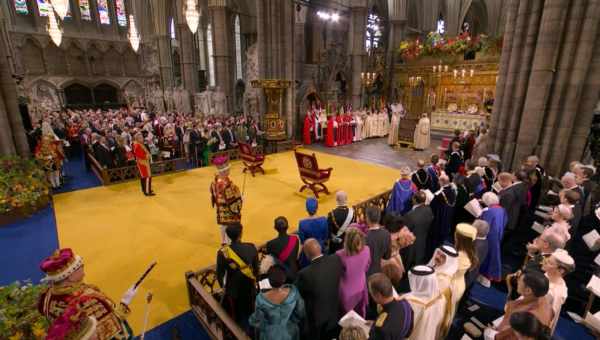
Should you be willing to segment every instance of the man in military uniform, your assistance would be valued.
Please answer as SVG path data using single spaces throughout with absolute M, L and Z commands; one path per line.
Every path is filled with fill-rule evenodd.
M 236 223 L 240 223 L 241 219 L 242 198 L 239 188 L 233 183 L 229 177 L 229 165 L 227 156 L 214 157 L 213 161 L 218 171 L 216 176 L 210 187 L 212 207 L 216 207 L 217 213 L 217 224 L 219 225 L 221 233 L 221 244 L 227 244 L 231 243 L 225 231 L 227 226 Z
M 254 305 L 254 298 L 256 295 L 256 279 L 258 272 L 258 253 L 254 244 L 241 242 L 242 230 L 242 225 L 238 222 L 227 225 L 226 232 L 228 237 L 231 241 L 231 244 L 226 244 L 218 251 L 217 260 L 217 278 L 221 287 L 224 287 L 223 306 L 239 325 L 246 329 L 248 328 L 248 318 L 252 313 Z
M 142 133 L 137 133 L 134 138 L 133 147 L 133 152 L 135 156 L 137 165 L 140 175 L 141 188 L 144 195 L 149 196 L 154 196 L 155 194 L 152 190 L 152 182 L 151 165 L 152 156 L 150 152 L 144 143 L 144 138 Z
M 393 287 L 389 278 L 382 273 L 377 273 L 370 276 L 368 282 L 368 286 L 370 294 L 373 299 L 378 305 L 379 314 L 375 322 L 370 331 L 369 339 L 374 340 L 401 340 L 409 337 L 412 332 L 413 326 L 413 311 L 409 303 L 405 300 L 396 300 L 393 295 Z
M 39 296 L 38 311 L 47 318 L 49 322 L 55 322 L 75 300 L 79 299 L 85 312 L 97 321 L 96 337 L 101 340 L 133 339 L 132 331 L 125 318 L 130 312 L 128 306 L 135 295 L 136 291 L 133 287 L 126 292 L 118 306 L 108 297 L 95 286 L 84 283 L 83 259 L 79 256 L 74 254 L 70 248 L 59 249 L 51 256 L 42 261 L 40 269 L 47 274 L 43 281 L 50 283 L 48 289 Z
M 336 201 L 337 207 L 328 213 L 327 219 L 328 221 L 329 232 L 331 239 L 329 246 L 329 253 L 333 254 L 338 250 L 343 248 L 343 243 L 345 232 L 350 224 L 356 220 L 353 208 L 347 206 L 347 194 L 343 191 L 338 191 L 336 194 Z

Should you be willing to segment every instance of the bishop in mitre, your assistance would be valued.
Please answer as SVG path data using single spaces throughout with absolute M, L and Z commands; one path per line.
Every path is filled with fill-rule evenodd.
M 417 150 L 424 150 L 428 148 L 430 144 L 430 121 L 426 113 L 424 113 L 416 126 L 414 134 L 414 148 Z
M 408 278 L 411 292 L 404 295 L 400 298 L 409 302 L 414 312 L 414 320 L 413 330 L 408 340 L 433 340 L 438 339 L 441 332 L 441 327 L 445 317 L 446 305 L 447 303 L 446 298 L 440 291 L 435 271 L 432 267 L 420 265 L 412 268 L 408 274 Z

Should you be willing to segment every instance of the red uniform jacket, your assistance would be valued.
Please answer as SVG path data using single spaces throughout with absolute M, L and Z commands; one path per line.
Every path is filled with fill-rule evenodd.
M 133 146 L 133 152 L 135 156 L 138 169 L 140 173 L 140 177 L 143 178 L 151 177 L 151 170 L 150 165 L 151 155 L 147 148 L 144 145 L 134 141 Z

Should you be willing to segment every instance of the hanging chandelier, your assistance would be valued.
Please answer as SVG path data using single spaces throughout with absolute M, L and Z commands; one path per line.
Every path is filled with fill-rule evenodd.
M 69 8 L 69 4 L 70 0 L 51 0 L 50 2 L 52 6 L 62 21 L 64 19 L 68 12 Z
M 58 25 L 58 22 L 55 15 L 54 10 L 53 11 L 51 4 L 48 13 L 48 22 L 47 29 L 49 36 L 50 34 L 51 39 L 57 47 L 61 45 L 62 39 L 62 32 Z
M 188 26 L 191 32 L 194 34 L 196 33 L 199 25 L 200 15 L 197 9 L 197 0 L 186 0 L 186 5 L 185 16 L 187 23 Z
M 135 20 L 133 15 L 129 15 L 129 27 L 128 38 L 132 47 L 132 49 L 136 52 L 138 51 L 140 43 L 140 36 L 138 32 L 135 24 Z

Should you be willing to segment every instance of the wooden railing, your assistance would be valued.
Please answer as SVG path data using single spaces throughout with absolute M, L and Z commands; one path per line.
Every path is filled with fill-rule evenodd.
M 100 164 L 90 153 L 86 153 L 86 156 L 90 164 L 92 170 L 104 185 L 114 184 L 139 178 L 139 170 L 135 164 L 116 168 L 106 168 L 100 165 Z M 151 163 L 151 171 L 153 176 L 168 173 L 184 170 L 184 167 L 178 168 L 178 164 L 184 165 L 188 161 L 184 158 L 175 158 L 171 159 L 163 160 Z
M 217 278 L 215 265 L 211 265 L 196 272 L 187 272 L 185 275 L 189 301 L 191 309 L 198 320 L 212 339 L 218 340 L 241 339 L 245 340 L 250 339 L 246 333 L 241 329 L 222 307 L 219 302 L 222 296 L 223 291 L 218 282 Z M 383 211 L 387 205 L 391 194 L 390 190 L 366 200 L 358 203 L 353 206 L 358 220 L 364 220 L 365 209 L 369 206 L 375 206 L 379 208 Z M 258 245 L 259 261 L 266 255 L 266 244 Z

